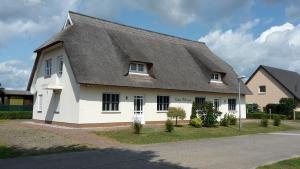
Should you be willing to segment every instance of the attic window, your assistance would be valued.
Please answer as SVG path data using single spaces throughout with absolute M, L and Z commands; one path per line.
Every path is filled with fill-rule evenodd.
M 135 63 L 130 63 L 129 68 L 129 73 L 134 74 L 148 74 L 147 69 L 147 68 L 146 64 L 142 63 L 138 63 L 134 62 Z
M 212 73 L 211 78 L 211 82 L 219 82 L 220 83 L 221 82 L 222 84 L 221 74 L 219 73 Z

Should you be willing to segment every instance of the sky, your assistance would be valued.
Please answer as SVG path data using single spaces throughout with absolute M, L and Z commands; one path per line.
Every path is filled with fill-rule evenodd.
M 30 75 L 35 57 L 35 53 L 33 51 L 54 34 L 61 30 L 66 19 L 69 10 L 129 25 L 193 40 L 204 42 L 214 53 L 232 66 L 239 75 L 244 75 L 248 78 L 260 64 L 291 70 L 300 73 L 300 0 L 224 0 L 220 1 L 202 0 L 62 0 L 0 0 L 0 82 L 2 86 L 8 89 L 25 89 Z

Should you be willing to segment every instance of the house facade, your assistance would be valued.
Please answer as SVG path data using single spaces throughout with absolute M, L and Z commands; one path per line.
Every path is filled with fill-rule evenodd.
M 256 70 L 248 80 L 246 84 L 253 94 L 251 95 L 246 95 L 246 103 L 248 104 L 257 103 L 261 110 L 268 104 L 273 103 L 279 103 L 280 98 L 293 98 L 300 101 L 300 88 L 298 89 L 300 86 L 300 75 L 296 72 L 261 65 Z M 300 111 L 300 105 L 297 106 L 296 111 Z
M 202 43 L 115 23 L 73 12 L 70 12 L 62 30 L 36 50 L 37 55 L 27 90 L 31 91 L 34 95 L 33 119 L 41 121 L 80 125 L 114 125 L 132 123 L 134 115 L 139 115 L 145 123 L 159 123 L 167 119 L 166 113 L 169 107 L 182 107 L 186 112 L 186 120 L 189 120 L 193 102 L 202 103 L 210 100 L 220 112 L 233 114 L 238 116 L 238 81 L 237 76 L 232 67 L 216 56 Z M 241 89 L 241 98 L 242 118 L 246 118 L 245 94 L 251 93 L 243 83 Z

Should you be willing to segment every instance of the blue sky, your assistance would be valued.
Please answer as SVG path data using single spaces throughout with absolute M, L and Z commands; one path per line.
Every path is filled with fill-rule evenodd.
M 56 32 L 60 31 L 66 18 L 68 10 L 70 10 L 101 18 L 102 18 L 125 24 L 185 38 L 205 42 L 210 49 L 220 57 L 232 65 L 239 74 L 243 74 L 249 77 L 256 67 L 260 64 L 268 65 L 300 72 L 300 2 L 295 0 L 225 0 L 221 1 L 201 0 L 113 0 L 67 0 L 63 1 L 57 0 L 0 0 L 0 82 L 5 88 L 22 89 L 26 87 L 34 59 L 34 55 L 33 51 Z

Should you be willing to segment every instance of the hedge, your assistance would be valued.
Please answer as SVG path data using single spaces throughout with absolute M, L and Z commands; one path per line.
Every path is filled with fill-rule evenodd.
M 262 119 L 264 117 L 269 118 L 269 114 L 267 114 L 262 112 L 258 112 L 256 113 L 250 113 L 246 114 L 246 118 L 249 119 Z M 278 114 L 271 114 L 271 116 L 272 120 L 274 115 L 279 115 L 281 120 L 286 120 L 287 118 L 287 116 L 286 115 Z
M 298 111 L 296 111 L 295 114 L 296 119 L 299 120 L 300 120 L 300 112 Z
M 0 114 L 0 119 L 32 119 L 32 112 L 30 111 L 11 111 L 7 112 L 5 111 L 1 111 Z

